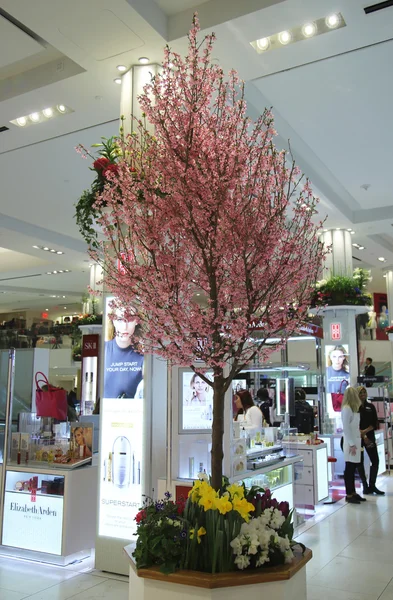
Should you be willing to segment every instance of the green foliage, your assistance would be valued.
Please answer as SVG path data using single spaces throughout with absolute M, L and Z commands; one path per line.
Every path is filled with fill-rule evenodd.
M 367 269 L 356 268 L 351 276 L 337 275 L 333 276 L 328 279 L 317 282 L 312 300 L 312 306 L 318 306 L 353 305 L 367 306 L 372 304 L 372 300 L 371 296 L 367 291 L 367 285 L 370 280 L 370 273 Z

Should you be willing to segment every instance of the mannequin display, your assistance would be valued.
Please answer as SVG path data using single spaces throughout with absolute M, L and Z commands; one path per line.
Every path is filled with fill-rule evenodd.
M 376 340 L 376 331 L 377 327 L 376 312 L 375 313 L 374 308 L 372 305 L 370 313 L 369 311 L 368 314 L 369 316 L 369 320 L 367 324 L 367 329 L 369 330 L 370 334 L 370 339 L 372 340 Z
M 380 315 L 379 313 L 378 322 L 378 328 L 381 329 L 385 329 L 389 324 L 389 320 L 387 307 L 386 305 L 382 305 Z

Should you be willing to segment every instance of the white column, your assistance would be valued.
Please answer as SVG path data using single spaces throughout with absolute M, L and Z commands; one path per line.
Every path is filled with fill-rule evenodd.
M 120 104 L 120 114 L 125 117 L 124 128 L 124 135 L 131 133 L 132 127 L 132 122 L 131 115 L 137 119 L 142 119 L 142 112 L 138 101 L 138 97 L 143 91 L 144 86 L 158 73 L 160 66 L 155 63 L 150 65 L 135 65 L 131 67 L 129 71 L 122 76 L 121 99 Z M 146 122 L 147 129 L 151 129 Z
M 388 304 L 389 320 L 389 324 L 392 325 L 393 323 L 393 271 L 390 270 L 386 272 L 387 299 Z
M 352 252 L 352 242 L 351 235 L 347 230 L 339 229 L 333 229 L 324 232 L 320 238 L 327 247 L 330 247 L 331 251 L 327 257 L 324 267 L 324 273 L 323 278 L 327 278 L 334 275 L 346 275 L 351 276 L 353 271 Z

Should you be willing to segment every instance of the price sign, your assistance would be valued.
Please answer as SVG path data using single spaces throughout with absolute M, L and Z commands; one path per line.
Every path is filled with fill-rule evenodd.
M 341 328 L 341 323 L 331 323 L 330 326 L 330 336 L 332 341 L 339 341 L 342 339 Z

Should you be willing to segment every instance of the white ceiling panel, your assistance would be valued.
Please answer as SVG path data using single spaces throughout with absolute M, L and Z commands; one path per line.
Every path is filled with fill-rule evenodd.
M 44 48 L 30 36 L 0 15 L 0 68 L 4 67 L 13 63 L 24 59 L 40 52 L 44 52 Z

